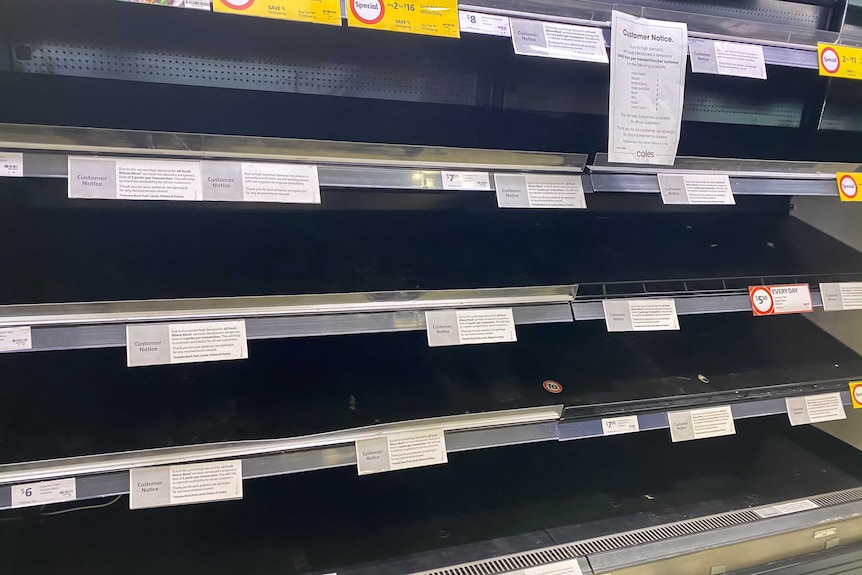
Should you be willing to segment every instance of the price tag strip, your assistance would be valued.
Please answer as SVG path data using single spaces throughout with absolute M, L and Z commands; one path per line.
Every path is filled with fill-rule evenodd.
M 485 172 L 469 172 L 447 171 L 441 171 L 443 190 L 475 190 L 490 191 L 491 187 L 489 173 Z
M 130 469 L 130 509 L 139 509 L 238 499 L 243 499 L 242 460 L 234 460 L 167 466 Z
M 364 475 L 448 463 L 444 429 L 433 429 L 431 430 L 414 431 L 355 441 L 358 475 Z
M 510 22 L 512 40 L 515 53 L 522 55 L 601 63 L 609 63 L 602 30 L 598 28 L 512 18 Z
M 824 311 L 830 312 L 834 311 L 855 310 L 862 309 L 862 282 L 843 282 L 839 283 L 823 283 L 819 284 L 820 292 Z
M 493 309 L 425 311 L 426 329 L 429 347 L 433 347 L 491 343 L 513 342 L 517 341 L 512 309 L 508 308 Z
M 757 45 L 718 41 L 703 39 L 689 39 L 689 50 L 692 72 L 761 79 L 767 79 L 767 74 L 762 46 Z
M 126 333 L 127 367 L 133 367 L 247 359 L 248 351 L 245 320 L 231 321 L 127 325 Z
M 848 383 L 852 404 L 854 409 L 858 409 L 862 408 L 862 381 L 856 381 Z
M 603 300 L 603 308 L 608 332 L 659 331 L 680 329 L 674 299 L 621 299 L 619 300 Z
M 16 152 L 4 152 L 0 151 L 0 177 L 13 177 L 18 178 L 23 177 L 23 154 Z
M 668 417 L 672 442 L 677 442 L 731 435 L 736 433 L 731 406 L 721 406 L 685 411 L 668 412 Z
M 862 173 L 845 173 L 841 172 L 836 174 L 837 181 L 840 199 L 842 201 L 854 201 L 852 202 L 862 201 L 862 194 L 859 193 L 862 186 Z
M 28 325 L 22 327 L 0 328 L 0 352 L 26 351 L 32 349 L 32 340 L 31 329 Z
M 818 66 L 820 75 L 824 76 L 862 80 L 862 48 L 832 44 L 818 43 Z
M 624 416 L 613 418 L 603 418 L 602 423 L 603 435 L 608 436 L 613 435 L 633 433 L 640 431 L 638 418 L 635 414 L 634 416 Z
M 545 565 L 523 569 L 519 571 L 515 571 L 512 575 L 583 575 L 583 573 L 577 559 L 572 559 Z
M 213 11 L 224 13 L 308 22 L 341 26 L 341 13 L 340 0 L 213 0 Z
M 509 20 L 507 17 L 491 15 L 475 12 L 460 10 L 459 17 L 460 31 L 463 32 L 497 36 L 503 36 L 507 37 L 511 36 Z
M 786 285 L 764 286 L 749 286 L 750 301 L 752 306 L 753 315 L 760 316 L 813 312 L 813 308 L 808 284 L 788 284 Z
M 76 478 L 69 478 L 25 484 L 13 485 L 11 489 L 11 507 L 16 508 L 72 501 L 76 501 Z
M 348 26 L 416 34 L 460 38 L 457 0 L 346 0 L 348 11 Z
M 514 175 L 494 174 L 498 208 L 525 208 L 586 209 L 585 195 L 581 176 L 547 175 Z
M 806 500 L 782 504 L 754 510 L 755 513 L 762 518 L 768 518 L 818 508 L 819 506 L 811 500 L 806 499 Z
M 312 165 L 236 162 L 116 159 L 69 157 L 68 197 L 79 199 L 99 199 L 193 201 L 236 201 L 319 204 L 321 200 L 317 167 Z
M 847 419 L 840 393 L 821 394 L 809 396 L 788 398 L 785 399 L 787 413 L 792 426 L 810 424 L 836 420 Z
M 173 0 L 173 2 L 166 4 L 156 4 L 156 5 L 203 10 L 210 11 L 210 0 Z M 123 1 L 133 3 L 142 3 L 152 5 L 154 4 L 153 0 L 120 0 Z
M 728 175 L 680 175 L 658 174 L 658 181 L 662 198 L 664 204 L 673 205 L 735 205 L 735 200 Z
M 612 24 L 608 158 L 610 162 L 672 165 L 675 161 L 679 140 L 684 94 L 687 54 L 687 26 L 683 23 L 658 21 L 639 18 L 614 10 L 612 14 Z

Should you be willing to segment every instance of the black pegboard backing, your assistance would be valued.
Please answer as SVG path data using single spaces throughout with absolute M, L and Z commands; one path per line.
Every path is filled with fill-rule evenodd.
M 453 69 L 437 69 L 432 72 L 424 68 L 384 62 L 372 63 L 352 61 L 348 53 L 338 58 L 316 56 L 313 52 L 285 54 L 282 61 L 216 58 L 140 48 L 126 49 L 45 41 L 31 44 L 17 44 L 13 46 L 13 69 L 20 72 L 69 76 L 266 91 L 468 105 L 477 105 L 478 89 L 478 73 Z

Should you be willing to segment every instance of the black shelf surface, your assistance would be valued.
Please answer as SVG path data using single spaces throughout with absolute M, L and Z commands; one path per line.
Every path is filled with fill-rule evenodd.
M 0 287 L 0 303 L 5 304 L 199 297 L 527 286 L 595 282 L 777 276 L 786 281 L 805 274 L 860 274 L 862 254 L 781 212 L 728 209 L 669 213 L 594 211 L 496 210 L 492 194 L 481 194 L 492 209 L 439 211 L 298 211 L 229 209 L 114 201 L 105 209 L 53 209 L 21 206 L 14 202 L 32 186 L 51 185 L 62 187 L 62 182 L 0 180 L 0 190 L 11 204 L 0 209 L 0 225 L 8 238 L 18 238 L 0 250 L 0 269 L 15 271 Z M 627 194 L 620 194 L 617 203 L 628 204 Z M 96 207 L 89 200 L 76 206 Z
M 247 482 L 242 501 L 129 512 L 125 497 L 109 508 L 43 517 L 39 509 L 5 511 L 0 522 L 0 563 L 9 574 L 58 572 L 70 565 L 88 573 L 144 573 L 181 571 L 246 574 L 327 572 L 352 573 L 391 573 L 428 568 L 546 545 L 633 528 L 857 487 L 862 483 L 857 451 L 813 428 L 790 428 L 786 420 L 775 418 L 738 422 L 738 435 L 673 445 L 665 431 L 573 442 L 541 444 L 451 455 L 449 465 L 364 477 L 347 468 Z M 378 562 L 420 553 L 398 571 L 377 563 L 358 569 L 344 568 L 366 562 Z
M 121 451 L 235 440 L 280 438 L 430 417 L 565 404 L 570 418 L 617 413 L 620 403 L 652 399 L 638 409 L 645 411 L 847 389 L 847 379 L 862 377 L 862 358 L 800 316 L 755 318 L 743 313 L 682 317 L 680 332 L 608 334 L 602 322 L 519 326 L 517 343 L 429 349 L 423 332 L 249 342 L 249 360 L 127 369 L 123 349 L 54 352 L 50 354 L 7 354 L 0 357 L 0 464 Z M 551 378 L 563 386 L 562 394 L 547 393 L 541 384 Z M 708 385 L 698 379 L 699 373 L 710 379 Z

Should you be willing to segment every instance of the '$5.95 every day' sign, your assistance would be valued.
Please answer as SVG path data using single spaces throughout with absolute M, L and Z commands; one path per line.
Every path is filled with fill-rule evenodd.
M 418 34 L 460 38 L 457 0 L 347 0 L 349 26 Z

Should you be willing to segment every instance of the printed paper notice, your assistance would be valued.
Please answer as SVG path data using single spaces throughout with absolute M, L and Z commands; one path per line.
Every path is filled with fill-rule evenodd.
M 545 175 L 506 175 L 494 174 L 498 208 L 565 208 L 586 209 L 586 204 L 583 184 L 580 176 Z
M 776 505 L 760 509 L 752 510 L 762 518 L 768 518 L 818 508 L 817 504 L 810 500 L 809 499 L 788 503 Z
M 613 10 L 612 17 L 611 66 L 608 153 L 610 162 L 673 165 L 678 147 L 685 85 L 687 32 L 686 24 L 643 19 Z
M 717 41 L 702 39 L 689 39 L 689 46 L 692 71 L 696 73 L 702 73 L 761 79 L 766 79 L 767 75 L 762 46 L 756 45 Z
M 730 406 L 715 407 L 686 411 L 669 412 L 668 417 L 672 441 L 678 442 L 722 436 L 731 435 L 736 433 L 732 412 Z
M 525 569 L 514 572 L 519 575 L 584 575 L 576 558 L 564 561 Z
M 238 499 L 243 498 L 242 471 L 242 461 L 234 460 L 181 465 L 132 469 L 130 473 L 130 509 L 137 509 Z
M 749 286 L 750 301 L 752 306 L 753 315 L 758 316 L 812 312 L 813 308 L 808 284 L 790 284 L 788 285 L 762 286 Z
M 511 35 L 515 53 L 523 55 L 602 63 L 608 63 L 608 57 L 602 30 L 598 28 L 518 19 L 511 19 Z
M 674 299 L 633 299 L 631 300 L 602 300 L 606 324 L 609 332 L 651 331 L 674 330 L 680 330 Z
M 292 20 L 333 25 L 341 25 L 341 17 L 340 0 L 213 0 L 213 11 L 240 15 Z
M 357 441 L 355 442 L 358 473 L 362 475 L 448 463 L 444 430 L 440 429 L 403 433 Z
M 0 328 L 0 352 L 19 351 L 23 351 L 32 349 L 32 340 L 31 329 L 28 325 L 23 327 Z
M 15 152 L 6 152 L 0 151 L 0 177 L 14 177 L 18 178 L 23 177 L 23 154 Z
M 232 321 L 202 322 L 187 323 L 128 325 L 126 329 L 127 343 L 127 366 L 132 367 L 231 360 L 248 358 L 245 320 Z
M 479 190 L 488 191 L 491 189 L 489 172 L 471 172 L 441 171 L 443 190 Z
M 313 165 L 302 165 L 259 163 L 242 163 L 242 174 L 243 200 L 248 201 L 317 204 L 321 204 L 317 167 Z
M 190 161 L 150 160 L 119 160 L 70 156 L 68 160 L 68 197 L 73 198 L 97 199 L 150 200 L 178 200 L 193 201 L 202 199 L 202 179 L 200 162 Z
M 63 479 L 16 485 L 11 486 L 11 507 L 14 508 L 72 501 L 76 500 L 76 478 Z
M 787 412 L 791 425 L 795 426 L 836 420 L 847 419 L 840 393 L 823 394 L 801 397 L 785 398 Z
M 428 341 L 430 347 L 491 343 L 513 342 L 517 340 L 512 309 L 508 308 L 494 309 L 456 310 L 429 311 L 425 312 Z
M 199 162 L 143 160 L 116 160 L 116 195 L 117 199 L 136 200 L 183 200 L 192 201 L 201 199 L 202 193 L 201 171 Z
M 603 436 L 622 434 L 639 432 L 639 422 L 637 416 L 621 416 L 623 417 L 609 418 L 603 418 L 602 422 Z
M 839 283 L 821 283 L 819 287 L 824 311 L 834 311 L 855 310 L 862 309 L 862 282 L 843 282 Z
M 680 175 L 658 174 L 658 180 L 662 199 L 664 204 L 707 205 L 735 205 L 735 200 L 728 175 Z
M 509 18 L 502 16 L 498 16 L 461 10 L 459 13 L 460 32 L 464 32 L 488 35 L 501 36 L 510 36 L 510 29 Z

